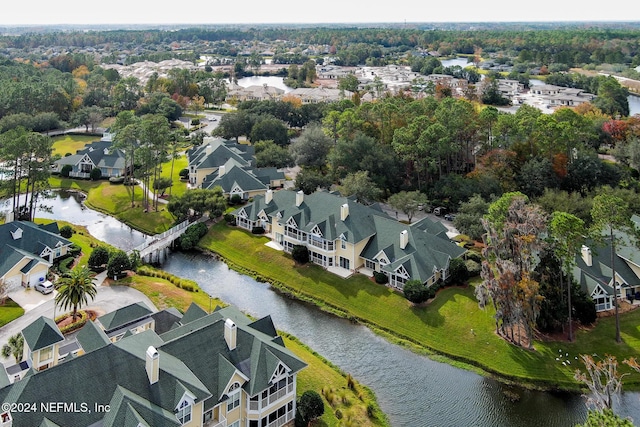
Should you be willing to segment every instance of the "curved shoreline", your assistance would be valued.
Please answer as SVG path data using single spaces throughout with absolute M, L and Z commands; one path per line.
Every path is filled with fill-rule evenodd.
M 324 300 L 319 299 L 292 287 L 283 282 L 276 279 L 264 276 L 229 259 L 205 247 L 197 247 L 203 254 L 212 256 L 224 262 L 229 268 L 262 282 L 269 283 L 273 290 L 281 295 L 312 305 L 319 309 L 337 316 L 365 326 L 378 335 L 393 343 L 407 348 L 416 353 L 428 356 L 453 366 L 475 372 L 481 375 L 492 378 L 505 384 L 516 385 L 526 389 L 553 392 L 565 392 L 578 393 L 584 391 L 577 384 L 573 387 L 569 386 L 560 386 L 555 382 L 540 380 L 532 380 L 520 377 L 506 375 L 490 368 L 474 360 L 445 353 L 400 333 L 357 316 Z

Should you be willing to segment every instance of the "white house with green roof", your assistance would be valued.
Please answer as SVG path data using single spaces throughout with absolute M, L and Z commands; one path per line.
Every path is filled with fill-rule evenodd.
M 143 305 L 135 304 L 123 308 L 97 322 L 88 322 L 75 337 L 78 349 L 71 357 L 61 358 L 55 355 L 64 339 L 51 319 L 41 317 L 24 329 L 25 353 L 31 355 L 32 367 L 24 377 L 12 382 L 0 370 L 0 399 L 6 403 L 18 403 L 38 410 L 12 412 L 0 410 L 0 426 L 154 427 L 276 427 L 293 425 L 296 407 L 296 376 L 307 364 L 286 348 L 269 316 L 253 321 L 233 307 L 217 308 L 210 314 L 193 304 L 183 315 L 172 309 L 149 314 Z M 108 337 L 104 324 L 127 331 L 116 343 Z M 153 329 L 130 329 L 136 321 L 154 316 Z
M 55 260 L 67 254 L 72 245 L 71 241 L 60 236 L 56 224 L 40 226 L 28 221 L 13 221 L 8 223 L 0 225 L 0 280 L 6 287 L 8 292 L 21 286 L 30 287 L 45 280 L 49 269 Z
M 408 280 L 415 279 L 429 286 L 447 278 L 450 260 L 461 256 L 465 251 L 446 236 L 447 229 L 441 223 L 432 221 L 427 218 L 410 225 L 404 224 L 390 217 L 377 205 L 366 206 L 356 202 L 354 198 L 344 197 L 323 190 L 307 195 L 300 191 L 269 191 L 263 196 L 254 197 L 253 202 L 232 212 L 238 226 L 248 230 L 258 227 L 264 228 L 275 245 L 290 253 L 297 244 L 308 247 L 311 261 L 343 277 L 359 272 L 372 276 L 374 271 L 388 276 L 390 286 L 401 289 Z

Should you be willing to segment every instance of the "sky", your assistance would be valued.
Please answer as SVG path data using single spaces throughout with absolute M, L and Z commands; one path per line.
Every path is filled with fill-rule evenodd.
M 244 0 L 240 1 L 198 0 L 179 1 L 117 0 L 98 2 L 83 0 L 32 0 L 22 6 L 20 2 L 14 2 L 13 6 L 5 7 L 0 17 L 0 25 L 5 26 L 74 24 L 79 25 L 112 24 L 196 24 L 291 23 L 295 24 L 322 23 L 484 22 L 609 21 L 640 21 L 640 8 L 636 0 L 619 0 L 611 4 L 597 4 L 582 0 L 539 0 L 526 3 L 512 0 L 494 0 L 487 2 L 475 0 L 439 1 L 409 0 L 399 3 L 387 0 L 322 0 L 318 1 L 290 0 Z

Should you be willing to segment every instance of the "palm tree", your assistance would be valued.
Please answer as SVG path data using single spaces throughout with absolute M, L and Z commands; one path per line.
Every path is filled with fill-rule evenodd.
M 2 356 L 6 358 L 13 356 L 15 359 L 16 363 L 18 363 L 22 360 L 24 344 L 23 334 L 19 333 L 14 335 L 9 338 L 8 343 L 3 346 L 1 352 Z
M 87 303 L 90 296 L 93 301 L 97 293 L 97 289 L 93 281 L 92 274 L 86 266 L 73 269 L 67 277 L 63 277 L 59 281 L 58 293 L 55 298 L 55 303 L 63 309 L 73 308 L 72 317 L 72 321 L 75 322 L 78 308 Z

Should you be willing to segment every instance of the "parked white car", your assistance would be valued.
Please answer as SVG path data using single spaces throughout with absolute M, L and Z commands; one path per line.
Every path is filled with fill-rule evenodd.
M 43 294 L 48 294 L 54 291 L 54 287 L 52 283 L 52 282 L 47 280 L 47 281 L 37 283 L 34 287 L 35 289 Z

